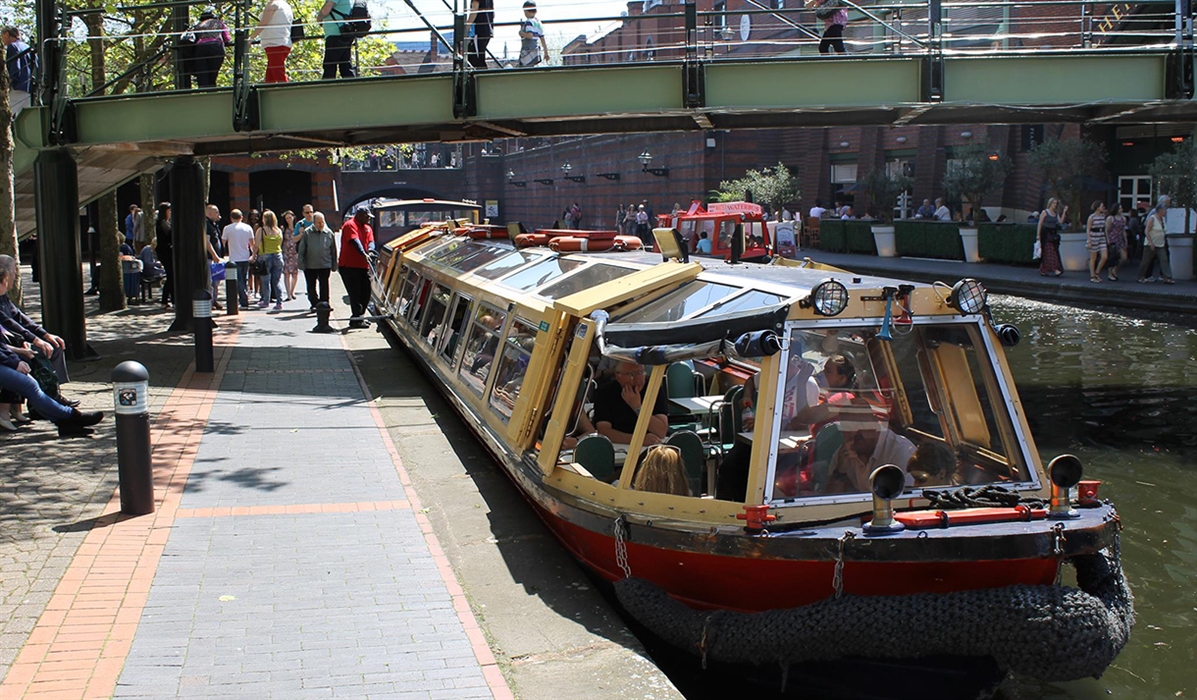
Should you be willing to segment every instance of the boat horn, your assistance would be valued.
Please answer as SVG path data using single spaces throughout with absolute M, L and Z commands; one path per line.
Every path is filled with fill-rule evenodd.
M 876 468 L 870 475 L 871 490 L 873 494 L 873 519 L 862 527 L 866 535 L 882 535 L 900 532 L 906 528 L 902 523 L 894 519 L 891 501 L 901 495 L 905 486 L 905 473 L 893 463 Z
M 895 287 L 885 287 L 883 290 L 883 296 L 886 302 L 885 313 L 881 330 L 877 337 L 881 340 L 892 341 L 892 306 L 894 298 L 898 291 Z
M 1083 466 L 1079 458 L 1070 454 L 1056 456 L 1049 464 L 1049 475 L 1052 483 L 1051 492 L 1050 519 L 1066 519 L 1078 517 L 1078 513 L 1071 508 L 1071 499 L 1072 489 L 1081 481 L 1083 474 Z

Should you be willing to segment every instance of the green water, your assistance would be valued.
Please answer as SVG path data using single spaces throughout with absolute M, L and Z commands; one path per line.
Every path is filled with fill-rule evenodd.
M 1197 326 L 1197 319 L 1162 315 L 1134 318 L 1108 311 L 1090 311 L 1007 297 L 994 300 L 995 319 L 1016 324 L 1023 332 L 1023 343 L 1007 352 L 1040 452 L 1045 460 L 1064 452 L 1076 453 L 1086 465 L 1086 477 L 1102 479 L 1101 495 L 1116 503 L 1125 527 L 1122 537 L 1123 564 L 1134 593 L 1138 619 L 1130 642 L 1101 680 L 1046 684 L 1009 678 L 997 696 L 1009 700 L 1197 697 Z

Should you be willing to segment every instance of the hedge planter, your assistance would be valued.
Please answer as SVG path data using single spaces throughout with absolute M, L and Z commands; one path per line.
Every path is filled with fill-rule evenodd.
M 819 249 L 830 252 L 875 255 L 877 250 L 870 222 L 851 220 L 838 220 L 830 219 L 820 222 L 820 236 Z
M 1033 224 L 993 223 L 983 223 L 978 228 L 978 249 L 979 257 L 986 262 L 1018 265 L 1037 266 L 1038 264 L 1033 257 L 1034 246 L 1037 238 L 1037 226 Z
M 964 253 L 965 262 L 976 263 L 980 261 L 978 250 L 978 229 L 974 228 L 960 227 L 959 232 Z
M 901 220 L 895 222 L 895 240 L 898 256 L 958 260 L 964 260 L 964 250 L 958 222 L 936 222 L 920 220 Z
M 1060 233 L 1061 241 L 1059 245 L 1059 253 L 1063 269 L 1071 272 L 1088 271 L 1089 252 L 1086 248 L 1087 240 L 1087 232 L 1072 232 L 1070 233 Z
M 895 238 L 895 228 L 891 225 L 874 225 L 872 228 L 877 254 L 881 257 L 895 257 L 897 253 Z

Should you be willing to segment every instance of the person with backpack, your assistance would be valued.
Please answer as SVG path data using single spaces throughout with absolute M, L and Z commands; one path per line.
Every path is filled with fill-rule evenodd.
M 471 0 L 470 11 L 467 20 L 470 36 L 467 42 L 467 59 L 471 66 L 477 69 L 487 69 L 486 56 L 487 47 L 494 33 L 494 0 Z
M 267 64 L 264 83 L 287 83 L 286 60 L 292 48 L 292 29 L 294 25 L 294 12 L 287 0 L 269 0 L 264 8 L 258 25 L 250 36 L 250 40 L 259 39 L 267 58 Z
M 5 61 L 10 80 L 9 104 L 14 117 L 25 107 L 30 106 L 33 80 L 37 65 L 37 57 L 28 44 L 21 40 L 20 30 L 14 26 L 5 26 L 0 32 L 0 38 L 5 48 Z
M 352 61 L 352 50 L 356 37 L 351 33 L 345 31 L 350 16 L 354 9 L 353 0 L 326 0 L 316 17 L 317 21 L 322 23 L 325 40 L 325 48 L 322 79 L 327 80 L 336 78 L 339 69 L 342 78 L 353 78 L 357 76 Z
M 201 10 L 200 20 L 191 30 L 195 37 L 195 42 L 192 57 L 192 70 L 199 88 L 216 87 L 217 78 L 225 57 L 225 48 L 232 43 L 231 35 L 226 25 L 216 15 L 215 7 L 210 5 Z

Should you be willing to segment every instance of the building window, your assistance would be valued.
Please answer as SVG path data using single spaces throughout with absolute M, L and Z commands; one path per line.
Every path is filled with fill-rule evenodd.
M 1118 177 L 1119 191 L 1119 201 L 1125 213 L 1141 203 L 1145 203 L 1148 210 L 1153 206 L 1152 185 L 1152 178 L 1148 175 L 1133 175 Z

